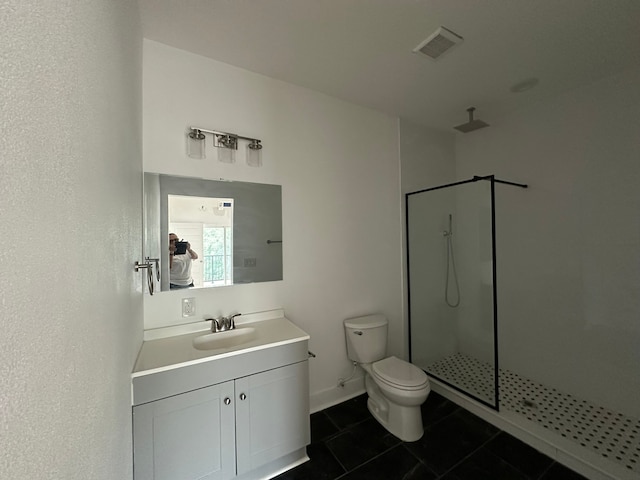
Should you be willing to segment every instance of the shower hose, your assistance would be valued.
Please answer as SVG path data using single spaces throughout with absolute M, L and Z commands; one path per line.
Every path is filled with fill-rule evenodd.
M 449 232 L 445 232 L 447 244 L 447 263 L 446 274 L 445 297 L 445 301 L 449 307 L 456 308 L 460 303 L 460 293 L 459 286 L 455 264 L 454 251 L 452 241 L 452 229 L 450 224 Z M 456 293 L 456 301 L 454 302 L 449 299 L 449 286 L 450 270 L 451 270 L 455 285 Z

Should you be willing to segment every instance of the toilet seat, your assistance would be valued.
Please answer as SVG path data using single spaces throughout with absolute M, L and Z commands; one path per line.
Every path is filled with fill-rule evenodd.
M 404 390 L 419 390 L 425 388 L 428 384 L 428 378 L 425 372 L 417 367 L 394 356 L 391 356 L 372 364 L 372 372 L 377 379 L 393 387 Z

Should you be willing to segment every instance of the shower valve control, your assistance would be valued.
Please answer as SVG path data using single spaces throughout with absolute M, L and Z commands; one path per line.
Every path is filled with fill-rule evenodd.
M 359 335 L 359 336 L 363 335 L 363 332 L 361 331 L 355 331 L 353 332 L 355 335 Z

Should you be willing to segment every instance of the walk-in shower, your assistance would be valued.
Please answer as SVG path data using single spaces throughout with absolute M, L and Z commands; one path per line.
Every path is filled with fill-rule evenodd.
M 412 362 L 422 368 L 433 377 L 468 395 L 491 408 L 499 409 L 496 284 L 495 263 L 494 192 L 496 182 L 526 187 L 490 177 L 480 177 L 410 193 L 406 196 L 409 290 L 410 336 L 410 353 Z M 468 358 L 477 360 L 483 367 L 469 376 L 461 372 L 471 372 Z
M 590 461 L 596 456 L 621 468 L 612 478 L 640 478 L 640 421 L 531 380 L 520 372 L 510 370 L 513 362 L 505 368 L 499 364 L 499 345 L 500 329 L 513 325 L 514 318 L 500 318 L 498 309 L 499 287 L 498 266 L 515 259 L 500 256 L 496 224 L 496 189 L 512 198 L 519 196 L 519 190 L 527 185 L 495 179 L 492 175 L 434 187 L 406 194 L 407 260 L 409 319 L 409 349 L 411 362 L 426 371 L 432 379 L 463 398 L 469 398 L 496 411 L 501 418 L 540 438 L 550 434 L 549 445 L 559 445 L 569 451 L 575 446 Z M 510 245 L 502 245 L 503 250 L 513 253 L 518 250 Z

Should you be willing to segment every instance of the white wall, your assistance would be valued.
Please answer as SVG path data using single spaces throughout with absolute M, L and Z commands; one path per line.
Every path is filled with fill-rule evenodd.
M 565 94 L 531 108 L 512 113 L 483 130 L 456 137 L 457 176 L 462 179 L 477 174 L 495 174 L 498 178 L 530 184 L 528 190 L 497 186 L 497 232 L 499 313 L 501 366 L 558 389 L 636 417 L 640 416 L 640 294 L 640 189 L 640 71 L 635 70 Z
M 459 344 L 459 352 L 493 366 L 495 353 L 493 290 L 493 267 L 491 203 L 491 183 L 487 181 L 479 181 L 465 184 L 449 189 L 456 198 L 456 208 L 454 215 L 452 255 L 455 259 L 455 271 L 459 280 L 460 292 L 460 302 L 455 311 Z M 450 265 L 450 275 L 453 275 L 453 266 Z M 450 293 L 452 298 L 456 298 L 454 294 Z M 441 255 L 446 257 L 446 251 Z M 472 178 L 469 176 L 461 180 Z
M 0 152 L 0 208 L 4 239 L 0 254 L 3 276 L 0 288 L 0 479 L 126 479 L 132 477 L 130 387 L 129 377 L 142 336 L 142 300 L 140 275 L 133 272 L 133 262 L 141 258 L 141 36 L 136 3 L 122 0 L 88 0 L 81 2 L 44 2 L 32 0 L 8 0 L 0 4 Z
M 310 348 L 318 357 L 310 361 L 312 409 L 350 394 L 337 388 L 338 379 L 350 374 L 351 366 L 347 359 L 342 322 L 345 318 L 375 312 L 384 313 L 390 320 L 390 352 L 403 356 L 401 269 L 401 214 L 397 119 L 320 94 L 157 43 L 145 40 L 143 64 L 143 116 L 144 170 L 215 179 L 221 178 L 282 185 L 284 281 L 189 291 L 188 295 L 196 298 L 197 316 L 227 314 L 233 311 L 248 312 L 283 307 L 288 317 L 311 335 Z M 262 168 L 252 168 L 243 163 L 242 148 L 238 152 L 238 164 L 223 164 L 212 158 L 197 160 L 186 157 L 184 132 L 191 125 L 260 138 L 264 144 Z M 145 323 L 147 327 L 180 321 L 180 301 L 185 292 L 163 292 L 151 297 L 145 297 Z M 362 388 L 361 381 L 353 384 L 355 389 Z M 208 151 L 214 150 L 208 139 Z
M 456 181 L 455 150 L 455 134 L 439 131 L 421 126 L 402 119 L 400 125 L 401 175 L 402 193 L 404 194 Z
M 447 227 L 445 220 L 455 200 L 450 190 L 439 190 L 438 192 L 410 195 L 410 214 L 416 214 L 420 221 L 410 221 L 411 235 L 411 285 L 405 275 L 405 292 L 411 286 L 412 315 L 411 319 L 412 357 L 413 362 L 422 367 L 441 357 L 456 352 L 458 347 L 455 329 L 455 312 L 444 304 L 443 298 L 445 276 L 433 272 L 444 272 L 446 268 L 446 251 L 442 233 Z M 402 190 L 403 194 L 418 191 L 455 181 L 454 134 L 436 131 L 404 120 L 400 121 L 400 137 Z M 403 239 L 403 264 L 406 273 L 406 224 Z M 405 217 L 405 199 L 403 195 L 403 224 Z M 408 317 L 409 309 L 406 304 L 405 311 Z

